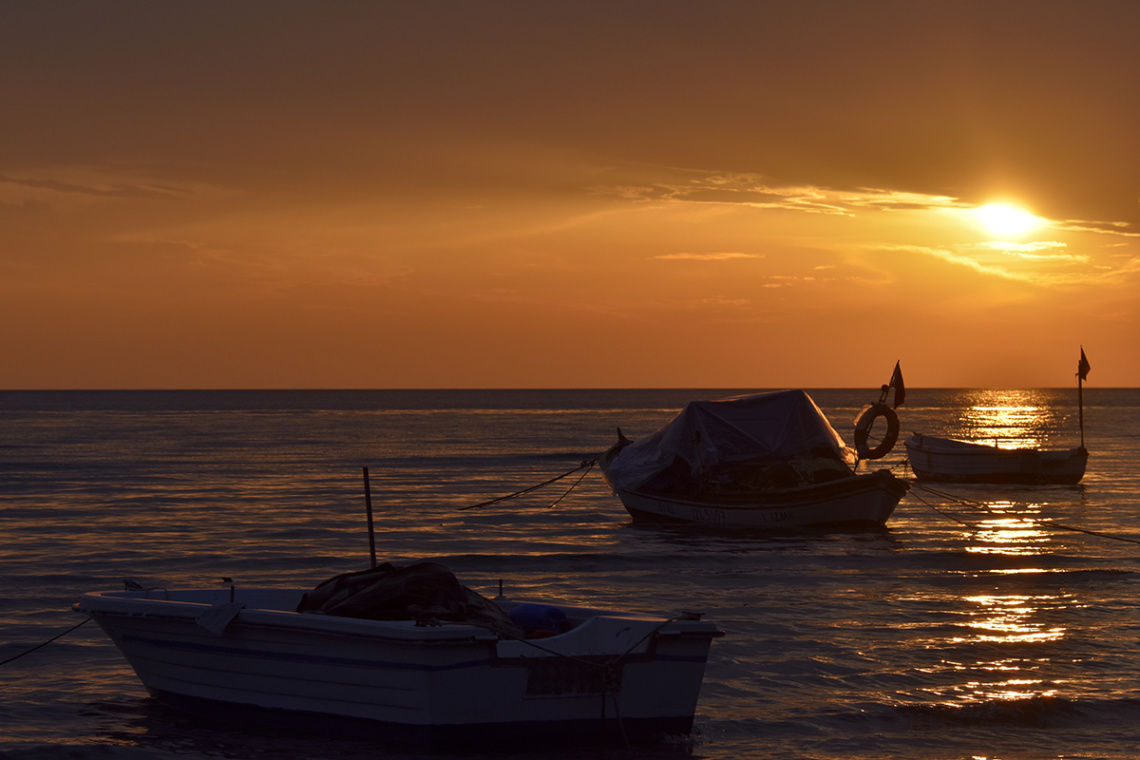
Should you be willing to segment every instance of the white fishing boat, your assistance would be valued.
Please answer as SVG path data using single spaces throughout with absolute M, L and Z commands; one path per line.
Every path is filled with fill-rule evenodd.
M 606 480 L 634 520 L 692 523 L 727 528 L 794 529 L 847 525 L 884 525 L 908 489 L 907 483 L 885 470 L 857 473 L 858 460 L 807 393 L 795 390 L 689 403 L 672 421 L 650 436 L 632 442 L 619 433 L 619 441 L 598 460 Z
M 1074 448 L 1049 450 L 1030 447 L 1008 447 L 921 434 L 913 434 L 905 442 L 909 465 L 919 481 L 1029 485 L 1078 484 L 1084 476 L 1089 454 L 1084 445 L 1083 384 L 1091 368 L 1082 346 L 1076 372 L 1080 445 Z
M 1078 484 L 1084 475 L 1089 454 L 1083 446 L 1069 449 L 1045 450 L 1034 448 L 1001 448 L 997 446 L 919 434 L 914 434 L 904 441 L 910 467 L 919 481 L 973 483 L 1038 485 L 1045 484 Z
M 464 620 L 445 613 L 457 605 L 411 605 L 409 615 L 372 611 L 376 619 L 348 617 L 326 603 L 316 608 L 309 597 L 329 594 L 324 583 L 318 590 L 228 587 L 196 590 L 136 589 L 87 593 L 75 607 L 95 620 L 118 647 L 152 696 L 172 706 L 232 718 L 249 716 L 320 728 L 366 727 L 393 738 L 432 743 L 504 738 L 513 741 L 559 734 L 581 740 L 689 733 L 712 639 L 723 633 L 693 612 L 670 618 L 571 606 L 484 599 L 466 589 Z M 392 592 L 369 589 L 354 597 L 367 605 Z M 528 618 L 550 630 L 525 632 Z

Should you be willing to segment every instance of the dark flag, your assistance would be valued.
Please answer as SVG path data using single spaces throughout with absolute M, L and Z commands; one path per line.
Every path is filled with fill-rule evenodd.
M 1086 357 L 1082 346 L 1078 369 L 1078 376 L 1081 381 L 1086 380 L 1091 367 Z
M 889 386 L 895 388 L 894 404 L 894 408 L 898 408 L 899 406 L 904 404 L 905 398 L 905 387 L 901 370 L 900 362 L 898 360 L 890 381 Z

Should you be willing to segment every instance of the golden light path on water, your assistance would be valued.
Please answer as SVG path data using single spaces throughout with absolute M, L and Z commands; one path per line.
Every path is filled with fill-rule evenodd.
M 1044 433 L 1054 421 L 1051 409 L 1036 402 L 1031 391 L 1014 392 L 986 392 L 995 397 L 982 399 L 967 408 L 961 421 L 972 441 L 992 444 L 1005 449 L 1034 448 L 1044 445 Z
M 994 654 L 995 648 L 1009 652 L 1007 656 L 970 659 L 944 659 L 941 668 L 961 673 L 965 679 L 939 694 L 947 706 L 958 707 L 998 700 L 1012 702 L 1053 697 L 1059 693 L 1059 683 L 1035 676 L 1047 669 L 1051 661 L 1045 646 L 1063 639 L 1067 632 L 1066 627 L 1048 619 L 1051 612 L 1073 606 L 1077 603 L 1072 595 L 1051 590 L 1034 593 L 1034 578 L 1051 571 L 1032 565 L 982 570 L 993 579 L 993 591 L 962 596 L 964 619 L 947 641 L 958 651 Z M 988 502 L 986 508 L 990 516 L 962 535 L 968 554 L 986 557 L 1031 558 L 1047 555 L 1052 549 L 1052 533 L 1041 526 L 1042 504 L 1001 500 Z

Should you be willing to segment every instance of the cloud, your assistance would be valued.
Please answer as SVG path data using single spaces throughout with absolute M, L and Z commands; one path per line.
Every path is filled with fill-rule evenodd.
M 1022 244 L 1003 241 L 992 241 L 979 244 L 938 246 L 903 245 L 877 246 L 878 250 L 912 253 L 932 257 L 988 275 L 1011 281 L 1042 286 L 1059 286 L 1104 283 L 1115 281 L 1133 271 L 1130 266 L 1113 267 L 1109 270 L 1089 268 L 1090 259 L 1087 255 L 1063 252 L 1067 245 L 1055 241 Z
M 1131 238 L 1140 237 L 1140 233 L 1128 231 L 1131 225 L 1125 222 L 1104 222 L 1073 220 L 1066 220 L 1051 224 L 1054 229 L 1073 232 L 1082 232 L 1112 235 Z
M 672 169 L 663 170 L 674 175 L 656 182 L 623 184 L 592 189 L 596 193 L 616 196 L 625 200 L 678 205 L 700 205 L 790 211 L 803 213 L 852 217 L 867 212 L 973 211 L 978 205 L 950 195 L 921 193 L 877 187 L 836 188 L 809 184 L 778 185 L 761 174 Z M 1140 232 L 1132 231 L 1130 223 L 1119 221 L 1045 220 L 1050 229 L 1060 232 L 1092 233 L 1130 238 L 1140 237 Z
M 951 196 L 926 194 L 877 188 L 838 189 L 807 184 L 777 185 L 762 175 L 749 173 L 704 172 L 693 170 L 669 169 L 668 173 L 685 175 L 663 179 L 655 183 L 632 183 L 595 188 L 594 192 L 640 202 L 721 205 L 796 211 L 805 213 L 850 216 L 865 210 L 900 211 L 971 207 Z
M 167 198 L 186 194 L 187 190 L 178 188 L 168 183 L 158 183 L 143 181 L 132 178 L 128 180 L 103 178 L 99 179 L 88 178 L 71 181 L 48 178 L 15 177 L 10 175 L 0 174 L 0 186 L 8 185 L 9 192 L 17 191 L 45 191 L 56 194 L 89 196 L 126 199 L 144 199 Z
M 995 251 L 1025 260 L 1046 263 L 1088 263 L 1090 259 L 1087 255 L 1066 253 L 1067 244 L 1056 241 L 1045 241 L 1026 243 L 1019 243 L 1007 241 L 988 241 L 976 247 L 982 251 Z
M 680 252 L 679 253 L 655 255 L 654 259 L 665 260 L 717 261 L 739 259 L 761 259 L 765 257 L 760 254 L 752 254 L 736 252 L 719 252 L 701 253 Z
M 872 248 L 883 251 L 910 253 L 933 257 L 951 263 L 967 267 L 981 273 L 993 275 L 1014 280 L 1020 280 L 1024 279 L 1000 268 L 989 265 L 976 257 L 957 250 L 952 247 L 947 247 L 912 245 L 888 245 L 884 246 L 869 246 Z
M 766 282 L 762 283 L 761 287 L 768 288 L 783 288 L 802 283 L 811 283 L 817 281 L 814 276 L 775 275 L 774 275 L 771 275 Z
M 715 296 L 696 300 L 689 308 L 717 307 L 738 308 L 749 307 L 752 303 L 751 299 L 735 298 L 729 298 L 721 296 Z

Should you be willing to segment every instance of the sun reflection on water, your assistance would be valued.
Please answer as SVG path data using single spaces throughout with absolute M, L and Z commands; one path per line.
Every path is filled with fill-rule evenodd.
M 1038 555 L 1049 550 L 1052 534 L 1041 528 L 1038 520 L 1043 508 L 1038 504 L 1019 504 L 1009 501 L 993 501 L 986 504 L 986 509 L 990 517 L 979 522 L 967 536 L 966 552 L 970 553 L 1015 556 Z
M 978 606 L 965 625 L 971 632 L 971 636 L 955 638 L 956 642 L 970 641 L 994 643 L 1028 643 L 1060 640 L 1065 634 L 1064 627 L 1045 624 L 1035 618 L 1042 609 L 1063 604 L 1061 597 L 1048 595 L 1000 594 L 988 594 L 967 597 L 966 601 Z
M 946 707 L 955 708 L 979 704 L 1025 702 L 1058 696 L 1063 684 L 1044 675 L 1052 670 L 1051 650 L 1069 633 L 1062 612 L 1078 603 L 1072 595 L 1047 581 L 1052 574 L 1047 557 L 1053 549 L 1054 535 L 1045 524 L 1046 503 L 991 500 L 984 503 L 986 517 L 962 534 L 965 551 L 990 566 L 965 572 L 969 587 L 955 601 L 957 621 L 942 643 L 950 648 L 934 671 L 949 675 L 949 682 L 929 691 Z
M 958 435 L 967 440 L 995 445 L 1000 448 L 1010 449 L 1043 447 L 1047 441 L 1049 431 L 1057 426 L 1058 421 L 1052 405 L 1040 392 L 1019 390 L 1015 391 L 979 391 L 970 393 L 963 408 Z
M 1058 639 L 1064 635 L 1064 628 L 1046 625 L 1034 619 L 1039 610 L 1057 606 L 1060 598 L 1055 595 L 1012 593 L 996 589 L 993 593 L 967 595 L 963 600 L 975 606 L 966 625 L 973 635 L 956 639 L 1003 643 L 1045 641 Z M 1010 501 L 993 501 L 986 506 L 991 517 L 979 523 L 967 546 L 968 553 L 995 556 L 1020 557 L 1044 555 L 1051 549 L 1052 533 L 1042 529 L 1038 520 L 1043 508 L 1038 504 L 1016 504 Z M 1033 575 L 1048 572 L 1038 568 L 996 568 L 988 573 L 998 579 Z
M 1058 696 L 1063 683 L 1043 676 L 1050 665 L 1049 659 L 1033 658 L 1002 658 L 993 660 L 981 660 L 973 663 L 944 661 L 941 667 L 932 672 L 960 673 L 964 679 L 944 688 L 930 690 L 946 707 L 959 708 L 973 704 L 987 704 L 995 702 L 1022 702 Z

